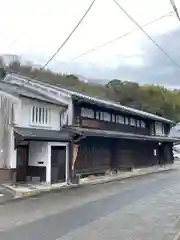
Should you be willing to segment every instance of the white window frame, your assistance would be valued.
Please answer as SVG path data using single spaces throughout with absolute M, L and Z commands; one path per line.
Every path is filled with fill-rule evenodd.
M 51 108 L 47 107 L 37 106 L 33 106 L 31 109 L 31 115 L 30 113 L 31 121 L 31 125 L 40 126 L 50 126 L 51 122 Z

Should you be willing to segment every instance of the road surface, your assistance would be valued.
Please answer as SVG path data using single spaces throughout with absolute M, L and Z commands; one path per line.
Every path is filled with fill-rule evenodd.
M 172 240 L 175 235 L 180 229 L 180 170 L 173 170 L 165 172 L 153 174 L 117 182 L 93 186 L 85 186 L 72 189 L 67 189 L 63 191 L 32 198 L 26 200 L 15 202 L 0 206 L 0 239 L 7 240 L 93 240 L 122 240 Z

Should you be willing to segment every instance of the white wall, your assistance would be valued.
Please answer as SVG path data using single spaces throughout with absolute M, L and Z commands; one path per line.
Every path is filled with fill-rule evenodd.
M 29 159 L 28 164 L 29 166 L 42 167 L 46 167 L 46 182 L 50 184 L 51 182 L 51 155 L 50 150 L 51 150 L 49 145 L 48 142 L 36 142 L 34 141 L 29 143 Z
M 21 116 L 22 116 L 20 121 L 19 124 L 20 127 L 27 127 L 38 128 L 42 128 L 54 130 L 60 130 L 60 113 L 64 108 L 60 106 L 57 106 L 53 104 L 42 102 L 37 100 L 33 100 L 25 98 L 21 98 Z M 33 106 L 42 107 L 46 107 L 51 109 L 50 125 L 47 126 L 35 125 L 31 123 L 31 119 L 32 109 Z
M 18 98 L 6 93 L 2 91 L 0 91 L 0 168 L 16 168 L 16 150 L 14 150 L 14 141 L 13 124 L 18 122 L 18 116 L 20 116 L 20 111 L 19 113 L 20 107 L 20 101 Z
M 46 167 L 48 163 L 48 143 L 46 142 L 38 142 L 34 141 L 29 143 L 29 160 L 28 165 L 31 166 L 40 166 L 38 167 L 44 166 Z M 43 164 L 41 163 L 38 162 L 43 162 Z
M 66 170 L 65 168 L 66 174 L 66 181 L 68 180 L 68 176 L 69 156 L 69 152 L 68 147 L 70 146 L 66 143 L 56 142 L 30 142 L 29 145 L 29 160 L 28 165 L 31 166 L 46 167 L 46 181 L 47 183 L 51 183 L 51 147 L 54 146 L 66 146 Z M 39 162 L 43 162 L 44 163 L 39 163 Z

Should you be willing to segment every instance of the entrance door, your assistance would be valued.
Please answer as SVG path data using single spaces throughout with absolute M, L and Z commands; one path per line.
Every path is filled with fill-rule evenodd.
M 51 181 L 54 182 L 65 182 L 66 176 L 66 147 L 64 146 L 52 146 L 51 149 Z
M 17 149 L 17 166 L 16 177 L 16 181 L 26 181 L 27 168 L 28 162 L 28 147 L 27 145 L 25 146 L 19 146 Z

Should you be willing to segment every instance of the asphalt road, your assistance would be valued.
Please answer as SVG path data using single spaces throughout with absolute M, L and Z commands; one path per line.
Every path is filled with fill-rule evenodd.
M 180 170 L 173 171 L 158 173 L 132 179 L 123 180 L 123 181 L 93 186 L 86 186 L 72 189 L 68 189 L 63 191 L 8 204 L 0 206 L 0 239 L 7 240 L 85 240 L 104 240 L 109 239 L 136 240 L 168 240 L 173 239 L 174 235 L 180 230 Z

